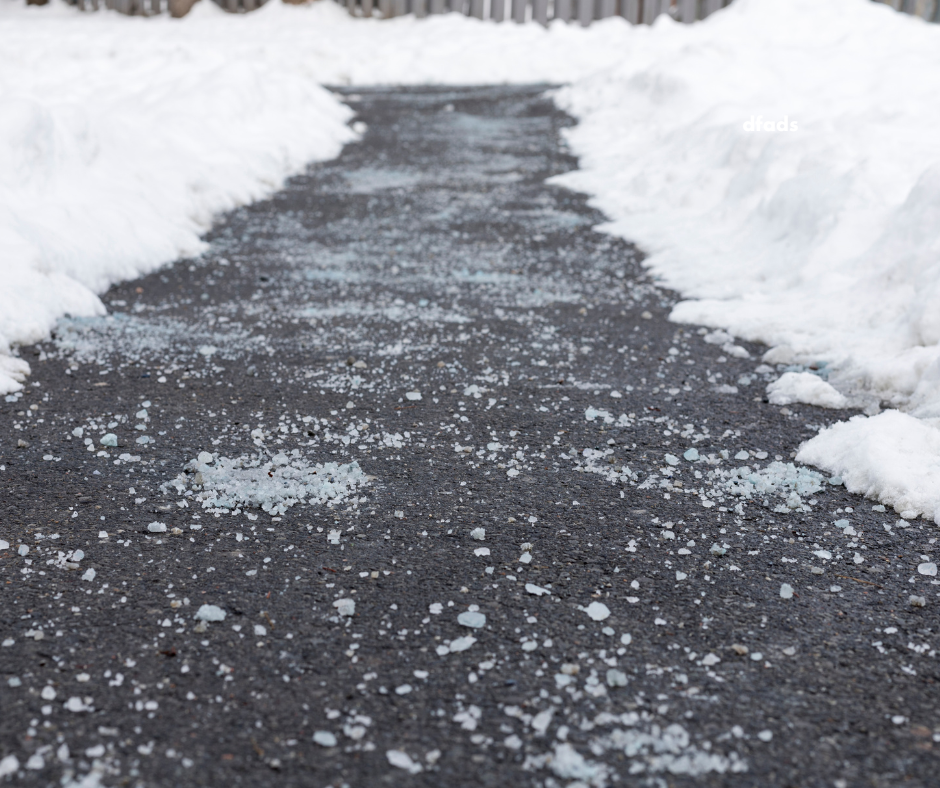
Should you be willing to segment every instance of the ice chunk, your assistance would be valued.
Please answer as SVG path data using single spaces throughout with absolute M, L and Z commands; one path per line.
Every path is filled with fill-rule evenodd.
M 481 541 L 485 539 L 485 529 L 481 527 L 477 527 L 470 531 L 470 535 L 472 539 Z
M 593 621 L 602 621 L 607 619 L 610 615 L 610 610 L 606 605 L 597 601 L 593 601 L 584 610 Z
M 410 391 L 405 393 L 405 398 L 410 401 L 421 401 L 422 397 L 421 393 L 417 391 Z
M 486 616 L 481 613 L 473 611 L 466 611 L 458 615 L 458 623 L 469 628 L 481 628 L 485 626 L 486 622 Z
M 152 533 L 163 533 L 167 531 L 167 527 L 165 523 L 155 521 L 150 523 L 147 527 L 147 530 Z
M 470 648 L 478 640 L 474 637 L 469 635 L 453 640 L 449 645 L 449 652 L 461 652 Z
M 201 464 L 211 464 L 214 460 L 214 456 L 210 453 L 204 451 L 199 453 L 197 457 L 197 462 Z
M 194 617 L 197 620 L 208 622 L 218 622 L 223 621 L 226 617 L 226 612 L 218 606 L 210 604 L 203 604 L 198 610 Z
M 675 466 L 679 465 L 680 461 L 676 456 L 667 453 L 664 457 L 666 463 L 671 466 Z
M 848 400 L 830 384 L 817 375 L 807 372 L 786 372 L 779 379 L 768 385 L 767 392 L 771 403 L 777 405 L 785 405 L 800 403 L 835 409 L 848 407 Z
M 337 738 L 332 732 L 326 731 L 316 731 L 313 735 L 313 742 L 324 747 L 335 747 L 337 744 Z
M 780 589 L 779 594 L 782 599 L 790 599 L 794 596 L 794 591 L 791 585 L 787 583 L 782 583 Z
M 341 616 L 353 616 L 355 613 L 356 605 L 354 600 L 347 598 L 344 598 L 333 601 L 333 605 Z
M 118 443 L 118 440 L 116 435 L 112 433 L 108 433 L 100 439 L 100 443 L 102 446 L 113 447 L 117 447 Z
M 694 448 L 689 448 L 683 455 L 684 459 L 691 462 L 697 461 L 700 457 L 699 452 Z
M 400 750 L 390 750 L 386 752 L 387 760 L 391 765 L 404 770 L 412 774 L 416 774 L 422 771 L 422 765 L 414 761 L 404 752 Z
M 937 564 L 933 562 L 924 562 L 917 565 L 918 573 L 925 576 L 933 577 L 937 575 Z
M 539 596 L 546 595 L 552 593 L 546 589 L 531 583 L 526 583 L 525 588 L 526 592 L 534 595 Z

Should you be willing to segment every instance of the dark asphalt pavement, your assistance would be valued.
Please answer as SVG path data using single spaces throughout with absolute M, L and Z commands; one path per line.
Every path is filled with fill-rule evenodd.
M 0 784 L 31 786 L 617 786 L 937 786 L 940 745 L 937 639 L 936 539 L 932 527 L 903 521 L 809 470 L 787 467 L 799 443 L 844 414 L 766 404 L 764 386 L 781 371 L 761 364 L 761 348 L 666 320 L 675 296 L 648 281 L 636 248 L 591 229 L 605 219 L 578 196 L 545 181 L 576 166 L 560 135 L 571 122 L 535 87 L 344 92 L 368 130 L 335 161 L 313 166 L 269 200 L 223 215 L 207 235 L 205 254 L 107 292 L 107 318 L 63 320 L 52 342 L 21 350 L 34 369 L 25 391 L 0 404 Z

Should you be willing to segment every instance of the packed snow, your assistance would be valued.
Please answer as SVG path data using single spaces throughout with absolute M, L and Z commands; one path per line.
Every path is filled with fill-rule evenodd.
M 786 372 L 779 379 L 768 385 L 767 390 L 770 403 L 778 405 L 787 405 L 795 403 L 802 403 L 837 409 L 847 407 L 848 399 L 830 384 L 817 375 L 807 372 Z
M 631 26 L 618 17 L 581 29 L 574 25 L 498 25 L 450 14 L 427 19 L 355 20 L 332 2 L 295 7 L 273 2 L 251 16 L 226 15 L 210 3 L 200 3 L 186 20 L 128 18 L 111 12 L 84 14 L 63 4 L 40 8 L 6 4 L 0 12 L 5 64 L 0 76 L 0 346 L 0 389 L 16 391 L 29 371 L 14 346 L 46 337 L 59 317 L 103 315 L 99 294 L 114 282 L 142 274 L 203 248 L 200 237 L 216 213 L 269 194 L 309 162 L 331 157 L 363 131 L 349 126 L 354 114 L 321 85 L 528 82 L 568 83 L 556 100 L 581 121 L 567 137 L 582 166 L 556 182 L 589 193 L 612 220 L 606 229 L 641 244 L 653 273 L 684 296 L 672 318 L 721 329 L 731 349 L 733 335 L 769 344 L 766 363 L 826 367 L 830 387 L 777 384 L 772 397 L 835 407 L 853 403 L 874 415 L 885 403 L 918 419 L 917 456 L 904 455 L 915 468 L 933 467 L 940 419 L 940 230 L 940 157 L 931 134 L 940 79 L 940 27 L 863 0 L 737 0 L 729 8 L 691 26 L 661 16 L 654 26 Z M 894 423 L 875 415 L 846 422 L 836 444 L 821 440 L 803 454 L 849 478 L 865 478 L 868 494 L 910 503 L 918 513 L 940 517 L 927 492 L 893 493 L 902 436 L 881 428 Z M 875 457 L 862 451 L 876 431 L 888 446 Z

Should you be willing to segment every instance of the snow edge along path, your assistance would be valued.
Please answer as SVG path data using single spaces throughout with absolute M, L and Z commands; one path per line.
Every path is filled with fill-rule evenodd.
M 640 28 L 619 65 L 558 91 L 558 104 L 580 120 L 566 134 L 581 168 L 554 179 L 557 184 L 594 195 L 592 204 L 612 218 L 602 229 L 637 243 L 649 254 L 646 263 L 661 283 L 685 297 L 671 312 L 673 321 L 711 326 L 769 346 L 764 362 L 788 365 L 795 373 L 811 365 L 820 369 L 820 387 L 792 377 L 769 393 L 780 399 L 785 388 L 806 404 L 863 408 L 868 413 L 826 431 L 803 447 L 799 457 L 846 479 L 852 489 L 891 505 L 907 516 L 923 515 L 940 523 L 940 495 L 935 494 L 940 465 L 940 155 L 930 131 L 940 123 L 940 109 L 930 97 L 940 92 L 940 28 L 864 0 L 740 0 L 696 26 L 682 26 L 664 17 L 650 28 Z

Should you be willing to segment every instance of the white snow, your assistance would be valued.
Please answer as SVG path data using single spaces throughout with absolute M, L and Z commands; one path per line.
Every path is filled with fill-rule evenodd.
M 892 410 L 873 417 L 858 416 L 825 429 L 802 446 L 797 456 L 798 461 L 816 465 L 840 476 L 849 491 L 875 498 L 910 516 L 922 514 L 940 524 L 940 430 L 907 414 Z
M 835 409 L 848 407 L 848 399 L 830 384 L 815 374 L 804 372 L 787 372 L 767 387 L 770 403 L 777 405 L 787 405 L 795 403 L 802 403 Z

